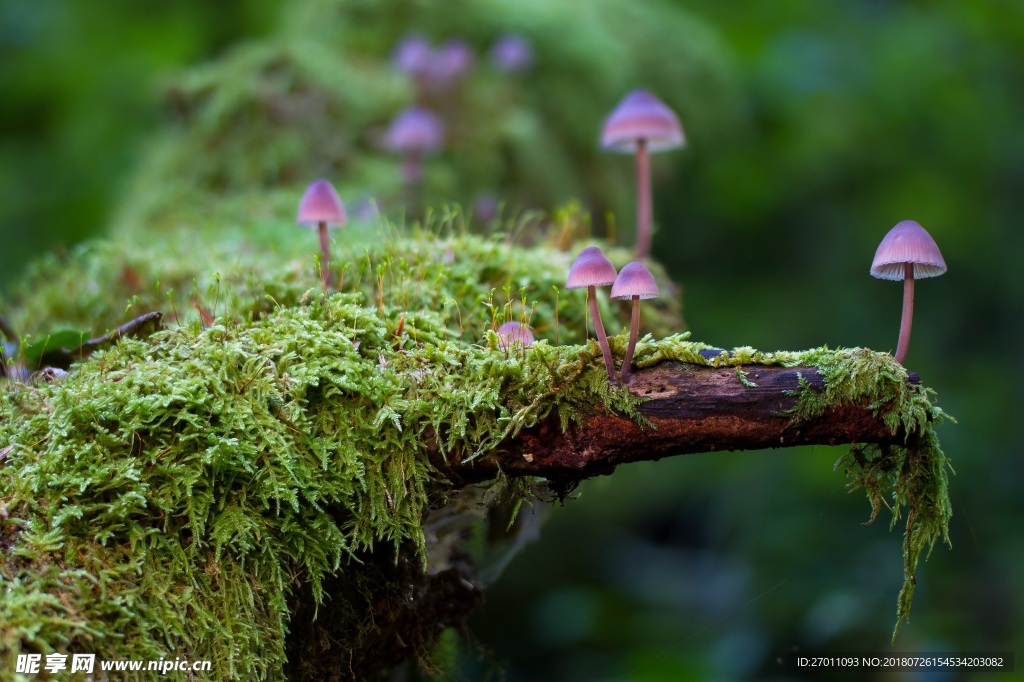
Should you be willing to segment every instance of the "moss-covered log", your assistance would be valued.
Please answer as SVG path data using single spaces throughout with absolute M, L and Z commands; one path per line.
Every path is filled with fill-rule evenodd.
M 862 404 L 838 403 L 819 414 L 795 415 L 800 390 L 823 391 L 824 378 L 816 367 L 789 367 L 759 366 L 718 368 L 669 361 L 635 373 L 628 390 L 645 401 L 637 409 L 643 420 L 637 420 L 603 409 L 564 430 L 558 419 L 549 417 L 482 462 L 448 465 L 441 459 L 436 463 L 464 482 L 492 479 L 499 470 L 509 477 L 538 476 L 564 485 L 611 472 L 620 464 L 661 459 L 668 456 L 715 451 L 749 450 L 807 445 L 866 444 L 897 445 L 908 440 L 905 428 L 892 429 L 877 412 Z M 917 374 L 908 374 L 908 382 L 918 384 Z
M 616 452 L 584 473 L 594 476 L 645 452 L 648 459 L 676 452 L 797 443 L 797 430 L 810 442 L 860 442 L 839 466 L 879 509 L 886 505 L 908 520 L 899 620 L 908 613 L 919 554 L 945 535 L 949 514 L 945 460 L 933 431 L 944 412 L 889 354 L 854 348 L 765 353 L 746 347 L 723 352 L 679 334 L 639 340 L 634 357 L 637 369 L 631 392 L 608 383 L 596 342 L 586 339 L 583 301 L 557 292 L 572 255 L 556 249 L 512 247 L 499 237 L 443 236 L 421 231 L 363 247 L 358 260 L 338 259 L 340 293 L 323 294 L 316 270 L 283 251 L 247 253 L 233 259 L 217 246 L 185 260 L 181 240 L 144 254 L 118 243 L 96 244 L 63 262 L 42 262 L 12 307 L 11 323 L 29 333 L 8 355 L 22 368 L 26 348 L 47 347 L 72 330 L 72 337 L 116 340 L 51 381 L 24 381 L 23 371 L 0 381 L 0 576 L 0 611 L 9 615 L 0 664 L 11 665 L 20 652 L 95 652 L 102 658 L 185 656 L 210 660 L 224 679 L 329 677 L 294 667 L 302 660 L 323 663 L 339 678 L 368 679 L 404 659 L 426 661 L 442 627 L 458 628 L 481 596 L 474 570 L 470 526 L 492 508 L 571 485 L 582 474 L 523 467 L 543 451 L 574 463 L 598 434 Z M 675 432 L 664 412 L 674 410 L 707 434 L 731 410 L 765 434 L 762 441 L 701 441 Z M 539 339 L 531 348 L 503 348 L 493 328 L 509 318 L 532 322 Z M 98 334 L 159 309 L 166 328 L 134 338 Z M 180 291 L 191 289 L 215 315 L 212 325 L 176 302 L 168 284 Z M 615 307 L 607 306 L 612 353 L 621 359 L 627 341 Z M 127 273 L 151 282 L 134 293 L 130 312 L 117 303 Z M 645 321 L 661 326 L 670 316 L 651 306 Z M 613 420 L 623 430 L 617 436 L 593 427 Z M 102 285 L 75 288 L 85 278 Z M 467 486 L 474 478 L 494 485 Z

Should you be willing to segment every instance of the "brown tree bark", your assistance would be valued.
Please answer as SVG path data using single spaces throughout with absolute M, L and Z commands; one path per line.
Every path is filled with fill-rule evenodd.
M 502 472 L 508 476 L 541 476 L 563 486 L 594 476 L 610 474 L 619 464 L 701 452 L 761 449 L 805 445 L 826 445 L 862 443 L 890 444 L 903 441 L 905 434 L 894 432 L 866 406 L 840 405 L 819 416 L 805 420 L 786 413 L 796 405 L 801 377 L 817 391 L 825 386 L 822 378 L 815 367 L 788 368 L 754 365 L 743 367 L 749 386 L 740 380 L 735 367 L 715 368 L 677 362 L 667 362 L 635 372 L 628 389 L 647 400 L 638 409 L 649 424 L 641 424 L 625 416 L 602 410 L 564 432 L 556 415 L 523 432 L 488 457 L 466 463 L 437 462 L 456 482 L 465 483 L 487 480 Z M 910 381 L 917 384 L 919 377 L 911 373 Z

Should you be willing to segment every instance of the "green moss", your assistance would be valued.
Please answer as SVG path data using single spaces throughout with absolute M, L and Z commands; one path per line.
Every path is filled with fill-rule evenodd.
M 557 251 L 519 249 L 498 238 L 456 237 L 440 240 L 423 231 L 338 264 L 346 272 L 345 293 L 322 294 L 310 258 L 293 261 L 279 252 L 242 249 L 216 277 L 196 271 L 223 253 L 214 248 L 188 259 L 181 252 L 189 238 L 146 252 L 113 243 L 91 245 L 62 263 L 42 263 L 19 297 L 14 319 L 40 337 L 49 330 L 32 326 L 35 320 L 93 328 L 117 323 L 126 313 L 116 282 L 131 267 L 134 281 L 157 272 L 179 287 L 194 279 L 193 294 L 219 317 L 205 329 L 185 298 L 173 293 L 180 322 L 143 340 L 127 339 L 75 366 L 63 381 L 34 386 L 5 382 L 0 400 L 0 444 L 9 449 L 0 469 L 0 492 L 8 514 L 3 539 L 13 558 L 1 569 L 12 588 L 0 594 L 0 610 L 14 615 L 4 635 L 3 655 L 11 664 L 19 651 L 89 650 L 105 658 L 188 656 L 211 659 L 225 677 L 280 676 L 295 585 L 307 586 L 319 604 L 325 575 L 349 584 L 332 592 L 332 614 L 348 614 L 351 639 L 338 646 L 358 648 L 374 627 L 364 605 L 338 603 L 372 577 L 375 556 L 398 557 L 411 550 L 425 563 L 427 551 L 422 523 L 428 509 L 444 504 L 450 491 L 429 462 L 431 446 L 451 461 L 483 456 L 504 439 L 556 410 L 567 420 L 586 414 L 585 396 L 596 392 L 621 411 L 631 411 L 635 400 L 605 382 L 596 345 L 555 346 L 555 298 L 562 300 L 557 337 L 582 340 L 583 302 L 557 293 L 572 255 Z M 511 317 L 530 319 L 542 340 L 527 351 L 503 352 L 492 327 Z M 129 311 L 169 306 L 168 291 L 149 282 L 130 300 Z
M 357 648 L 374 633 L 364 605 L 344 597 L 376 577 L 374 556 L 418 555 L 421 567 L 428 552 L 422 524 L 428 510 L 446 504 L 450 489 L 431 464 L 431 447 L 450 461 L 486 457 L 499 443 L 555 412 L 566 426 L 600 402 L 635 417 L 636 398 L 607 384 L 596 343 L 555 346 L 555 298 L 559 298 L 559 341 L 582 341 L 584 302 L 556 292 L 571 254 L 464 235 L 438 241 L 424 231 L 338 264 L 346 273 L 345 293 L 322 294 L 310 257 L 294 261 L 276 252 L 251 252 L 208 280 L 191 268 L 205 268 L 207 254 L 168 272 L 179 286 L 196 277 L 196 292 L 219 318 L 207 329 L 178 297 L 180 323 L 142 340 L 127 339 L 75 366 L 63 381 L 35 386 L 6 382 L 0 395 L 0 447 L 12 447 L 0 467 L 0 493 L 8 516 L 2 529 L 5 554 L 0 610 L 9 613 L 2 653 L 9 664 L 19 651 L 88 650 L 109 658 L 187 656 L 210 659 L 225 678 L 280 677 L 295 590 L 306 589 L 321 603 L 325 577 L 333 582 L 331 616 L 350 618 L 351 637 L 337 646 Z M 707 360 L 699 352 L 710 348 L 679 335 L 639 342 L 635 358 L 640 367 L 667 360 L 740 368 L 753 363 L 819 367 L 826 390 L 803 389 L 793 417 L 807 417 L 842 402 L 868 406 L 908 437 L 903 447 L 856 448 L 838 463 L 873 502 L 873 518 L 890 495 L 894 522 L 906 508 L 905 586 L 899 600 L 899 622 L 908 614 L 918 556 L 945 535 L 949 517 L 945 462 L 933 429 L 945 415 L 890 356 L 862 349 L 766 353 L 743 347 Z M 125 309 L 103 289 L 129 261 L 141 272 L 154 273 L 177 260 L 170 248 L 140 254 L 115 243 L 92 245 L 61 265 L 41 265 L 35 291 L 21 294 L 18 322 L 59 319 L 85 326 L 94 312 L 111 325 Z M 541 341 L 526 350 L 502 351 L 492 330 L 496 323 L 518 315 L 531 319 Z M 136 295 L 132 308 L 159 307 L 168 294 L 152 285 Z M 81 288 L 61 297 L 61 286 L 80 277 L 96 278 L 97 291 Z M 615 353 L 624 352 L 625 331 L 610 338 Z

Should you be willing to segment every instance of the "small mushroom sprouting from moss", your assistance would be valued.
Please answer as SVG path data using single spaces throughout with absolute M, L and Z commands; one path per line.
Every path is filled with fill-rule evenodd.
M 653 94 L 645 90 L 636 90 L 627 95 L 605 121 L 602 134 L 602 146 L 608 150 L 636 154 L 637 192 L 637 231 L 636 258 L 645 259 L 650 253 L 652 204 L 648 154 L 680 147 L 686 143 L 683 131 L 676 114 Z
M 914 279 L 933 277 L 946 273 L 947 266 L 935 241 L 921 225 L 911 220 L 904 220 L 892 228 L 883 239 L 876 252 L 870 272 L 875 278 L 905 281 L 900 333 L 895 358 L 898 363 L 903 364 L 909 347 L 914 303 Z
M 530 346 L 534 343 L 534 336 L 529 326 L 515 321 L 511 321 L 505 323 L 498 327 L 497 332 L 499 340 L 499 347 L 507 353 L 512 347 L 517 345 L 524 349 Z
M 645 266 L 638 262 L 632 262 L 623 267 L 612 286 L 611 299 L 632 299 L 632 306 L 630 332 L 627 349 L 622 363 L 621 377 L 624 385 L 628 385 L 632 372 L 631 367 L 632 359 L 639 331 L 639 300 L 659 297 L 659 289 L 653 276 Z
M 616 384 L 615 371 L 611 352 L 596 300 L 596 286 L 610 286 L 616 279 L 616 268 L 598 247 L 589 247 L 582 250 L 571 266 L 566 285 L 566 289 L 586 288 L 588 292 L 588 300 L 599 344 L 601 348 L 609 380 L 612 384 Z
M 317 226 L 321 251 L 321 273 L 324 290 L 329 289 L 330 285 L 328 228 L 341 226 L 347 223 L 347 216 L 341 200 L 330 181 L 319 179 L 309 185 L 299 205 L 296 223 L 306 226 Z

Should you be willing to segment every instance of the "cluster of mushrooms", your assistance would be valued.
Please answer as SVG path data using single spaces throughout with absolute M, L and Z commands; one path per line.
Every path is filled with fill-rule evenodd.
M 632 373 L 632 360 L 639 330 L 639 300 L 658 297 L 659 290 L 653 275 L 639 260 L 648 257 L 650 249 L 652 204 L 648 154 L 680 147 L 685 143 L 682 127 L 673 111 L 649 91 L 638 90 L 628 94 L 605 120 L 601 139 L 604 149 L 635 154 L 637 185 L 637 228 L 636 261 L 628 263 L 620 272 L 597 246 L 583 249 L 572 264 L 566 284 L 566 289 L 586 289 L 590 311 L 609 381 L 618 384 L 614 362 L 596 300 L 596 288 L 611 285 L 611 298 L 632 300 L 629 338 L 620 373 L 621 383 L 628 386 Z M 902 364 L 908 351 L 912 322 L 915 279 L 938 276 L 946 272 L 946 264 L 934 240 L 917 222 L 905 220 L 893 227 L 879 245 L 870 272 L 876 278 L 905 281 L 901 327 L 895 359 Z M 343 204 L 331 183 L 321 179 L 311 183 L 300 203 L 297 220 L 300 225 L 317 226 L 321 251 L 320 267 L 325 290 L 330 287 L 328 228 L 343 225 L 347 219 Z M 406 182 L 414 182 L 418 178 L 420 156 L 433 145 L 440 145 L 441 126 L 428 112 L 412 109 L 401 114 L 388 134 L 388 148 L 407 150 Z M 506 351 L 514 345 L 525 348 L 534 342 L 534 336 L 528 325 L 517 322 L 506 322 L 497 329 L 500 347 Z M 414 60 L 403 52 L 424 46 L 400 47 L 397 62 L 411 64 Z M 525 44 L 516 43 L 512 48 L 525 49 Z
M 383 147 L 402 158 L 402 180 L 412 192 L 422 179 L 424 158 L 440 151 L 444 143 L 445 127 L 442 119 L 430 109 L 436 99 L 448 96 L 449 91 L 459 87 L 472 70 L 476 58 L 469 44 L 459 39 L 450 40 L 436 47 L 421 35 L 409 35 L 399 42 L 392 55 L 392 64 L 396 70 L 409 78 L 415 91 L 416 104 L 401 111 L 392 121 L 384 135 Z M 526 38 L 517 34 L 506 34 L 499 37 L 492 46 L 489 60 L 500 73 L 514 75 L 528 70 L 534 62 L 533 48 Z
M 635 261 L 624 266 L 621 272 L 617 272 L 613 264 L 598 247 L 587 247 L 579 254 L 570 269 L 566 285 L 567 289 L 587 288 L 590 309 L 609 380 L 616 384 L 614 363 L 596 300 L 596 287 L 612 285 L 611 299 L 632 299 L 632 308 L 629 341 L 622 365 L 621 375 L 622 383 L 628 385 L 631 374 L 632 358 L 639 330 L 639 300 L 654 298 L 659 295 L 659 289 L 653 276 L 643 264 Z

